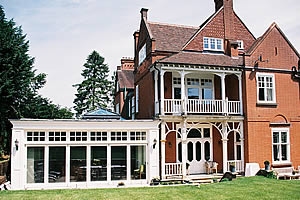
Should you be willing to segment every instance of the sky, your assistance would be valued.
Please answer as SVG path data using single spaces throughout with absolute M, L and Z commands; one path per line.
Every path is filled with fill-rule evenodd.
M 93 50 L 98 51 L 105 59 L 105 63 L 109 65 L 110 73 L 116 70 L 121 58 L 134 56 L 134 46 L 133 33 L 140 28 L 140 8 L 149 8 L 147 21 L 196 26 L 201 25 L 209 16 L 215 12 L 214 0 L 99 0 L 0 0 L 8 19 L 13 18 L 17 25 L 21 26 L 29 41 L 30 47 L 30 55 L 35 58 L 35 68 L 38 73 L 47 73 L 47 84 L 39 91 L 42 95 L 50 99 L 56 104 L 72 108 L 76 90 L 72 85 L 82 82 L 81 72 L 87 57 Z M 234 0 L 234 10 L 246 25 L 256 38 L 260 37 L 272 23 L 276 22 L 297 50 L 300 51 L 300 0 L 253 0 L 249 1 L 241 0 Z

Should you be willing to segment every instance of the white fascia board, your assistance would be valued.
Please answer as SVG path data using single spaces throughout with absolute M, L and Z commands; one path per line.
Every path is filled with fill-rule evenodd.
M 158 124 L 159 126 L 160 121 L 156 120 L 121 120 L 115 121 L 85 120 L 9 120 L 13 125 L 13 130 L 19 129 L 30 130 L 34 129 L 47 130 L 93 130 L 97 129 L 114 130 L 125 130 L 123 129 L 132 130 L 158 129 Z

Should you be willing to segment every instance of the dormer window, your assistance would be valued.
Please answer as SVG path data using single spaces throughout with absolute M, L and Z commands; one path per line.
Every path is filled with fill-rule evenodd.
M 140 48 L 139 55 L 139 65 L 141 65 L 141 63 L 145 60 L 146 56 L 146 45 L 145 43 L 141 49 Z
M 204 45 L 204 50 L 219 51 L 223 51 L 224 47 L 223 49 L 223 39 L 218 38 L 214 38 L 204 37 L 203 41 Z
M 238 45 L 238 49 L 241 50 L 245 49 L 244 48 L 244 45 L 242 40 L 237 40 Z

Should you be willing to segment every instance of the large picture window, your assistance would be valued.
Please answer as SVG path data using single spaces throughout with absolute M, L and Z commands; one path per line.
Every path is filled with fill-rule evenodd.
M 73 182 L 79 182 L 86 181 L 86 169 L 87 165 L 86 158 L 86 148 L 85 146 L 82 146 L 78 147 L 71 147 L 70 150 L 70 181 Z
M 145 146 L 132 146 L 130 147 L 131 151 L 131 179 L 146 179 L 146 153 Z
M 27 150 L 27 183 L 44 183 L 44 171 L 45 167 L 44 156 L 44 147 L 28 147 Z
M 106 181 L 107 179 L 107 147 L 105 146 L 94 146 L 92 147 L 91 148 L 91 181 Z
M 111 149 L 111 180 L 126 180 L 127 178 L 127 147 L 125 146 L 112 146 Z
M 290 146 L 289 133 L 289 129 L 281 128 L 277 128 L 279 129 L 272 129 L 272 143 L 273 157 L 273 161 L 276 162 L 288 162 L 290 159 Z
M 66 172 L 66 147 L 49 147 L 49 167 L 48 176 L 49 182 L 65 182 Z
M 257 97 L 258 103 L 276 103 L 275 90 L 275 85 L 274 74 L 257 73 Z

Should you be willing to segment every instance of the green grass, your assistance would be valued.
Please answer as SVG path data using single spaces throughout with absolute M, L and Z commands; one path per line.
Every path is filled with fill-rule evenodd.
M 198 186 L 183 186 L 161 187 L 129 188 L 101 189 L 63 190 L 50 190 L 28 191 L 0 191 L 0 199 L 5 199 L 9 200 L 14 199 L 40 199 L 44 200 L 51 199 L 69 199 L 73 200 L 78 199 L 126 199 L 131 200 L 138 199 L 136 200 L 151 199 L 183 199 L 187 200 L 194 199 L 270 199 L 300 199 L 300 180 L 287 181 L 283 180 L 270 179 L 263 177 L 253 177 L 249 178 L 239 178 L 236 180 L 229 182 L 216 183 Z

